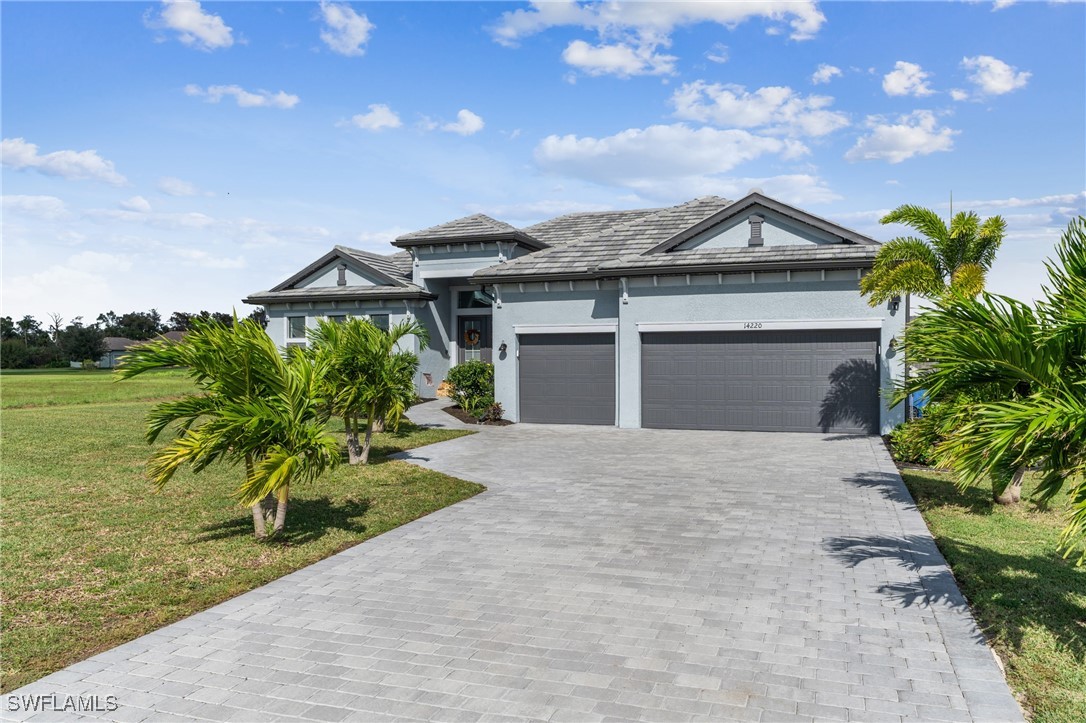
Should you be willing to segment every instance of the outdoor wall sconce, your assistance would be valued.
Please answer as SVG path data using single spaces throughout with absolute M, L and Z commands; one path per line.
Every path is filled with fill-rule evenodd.
M 888 344 L 888 351 L 895 351 L 899 342 L 897 341 L 896 336 L 891 338 Z
M 889 306 L 890 312 L 897 312 L 900 306 L 901 300 L 901 296 L 894 296 L 890 301 Z
M 504 341 L 500 344 L 499 349 L 499 353 L 506 353 L 507 349 L 507 345 Z

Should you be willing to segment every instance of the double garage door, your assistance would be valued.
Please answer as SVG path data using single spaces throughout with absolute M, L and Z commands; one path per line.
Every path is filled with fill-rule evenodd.
M 877 432 L 879 412 L 878 330 L 813 330 L 809 331 L 720 331 L 643 333 L 641 339 L 641 421 L 643 427 L 690 429 L 868 433 Z M 520 337 L 520 417 L 525 422 L 589 424 L 616 424 L 616 363 L 614 334 L 526 334 Z

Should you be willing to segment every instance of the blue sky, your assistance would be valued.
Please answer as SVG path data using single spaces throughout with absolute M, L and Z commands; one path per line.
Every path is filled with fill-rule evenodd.
M 1028 300 L 1039 296 L 1046 258 L 1066 221 L 1086 208 L 1086 7 L 1079 3 L 807 3 L 803 2 L 574 4 L 186 2 L 2 3 L 3 315 L 94 315 L 104 310 L 229 310 L 247 293 L 269 287 L 339 243 L 383 253 L 397 234 L 479 211 L 518 225 L 572 211 L 668 205 L 711 193 L 737 199 L 753 187 L 885 241 L 902 231 L 876 223 L 882 213 L 902 203 L 960 209 L 1005 216 L 1011 229 L 989 281 L 989 289 Z

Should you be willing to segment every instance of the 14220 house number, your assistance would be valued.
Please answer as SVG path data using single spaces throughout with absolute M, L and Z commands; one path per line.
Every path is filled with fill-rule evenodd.
M 759 329 L 763 326 L 762 322 L 745 322 L 743 325 L 743 329 Z

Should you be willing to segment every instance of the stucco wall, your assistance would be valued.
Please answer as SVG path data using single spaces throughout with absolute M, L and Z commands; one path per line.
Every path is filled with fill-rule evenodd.
M 294 285 L 293 288 L 301 288 L 310 287 L 314 288 L 329 287 L 334 287 L 338 285 L 338 267 L 341 261 L 337 260 Z M 351 286 L 370 286 L 384 284 L 375 278 L 348 264 L 345 271 L 346 285 Z
M 346 315 L 359 317 L 374 314 L 388 314 L 390 326 L 401 322 L 407 318 L 407 312 L 402 301 L 389 302 L 383 307 L 377 302 L 362 302 L 357 308 L 353 302 L 340 303 L 337 309 L 328 304 L 313 304 L 311 309 L 308 303 L 294 305 L 292 310 L 281 304 L 269 304 L 265 306 L 268 319 L 267 333 L 278 346 L 285 346 L 288 341 L 292 342 L 301 340 L 287 339 L 287 317 L 305 316 L 307 329 L 316 327 L 318 319 L 330 316 Z M 413 345 L 408 344 L 403 347 L 414 351 Z
M 685 277 L 661 277 L 654 283 L 651 278 L 631 279 L 628 286 L 628 303 L 620 303 L 621 291 L 617 282 L 606 282 L 603 289 L 570 291 L 558 281 L 549 292 L 503 287 L 502 308 L 494 310 L 495 349 L 504 341 L 508 344 L 508 354 L 495 356 L 496 395 L 511 420 L 519 420 L 514 324 L 584 324 L 617 321 L 619 427 L 640 427 L 640 336 L 636 325 L 641 322 L 734 322 L 873 319 L 881 321 L 880 371 L 884 388 L 901 375 L 901 355 L 887 350 L 892 337 L 900 339 L 904 321 L 904 306 L 892 314 L 887 306 L 872 309 L 859 294 L 856 271 L 827 271 L 827 281 L 821 281 L 821 271 L 794 273 L 790 282 L 785 274 L 758 274 L 752 284 L 749 274 L 692 277 L 688 286 Z M 888 409 L 884 401 L 879 420 L 884 433 L 903 420 L 903 409 Z

